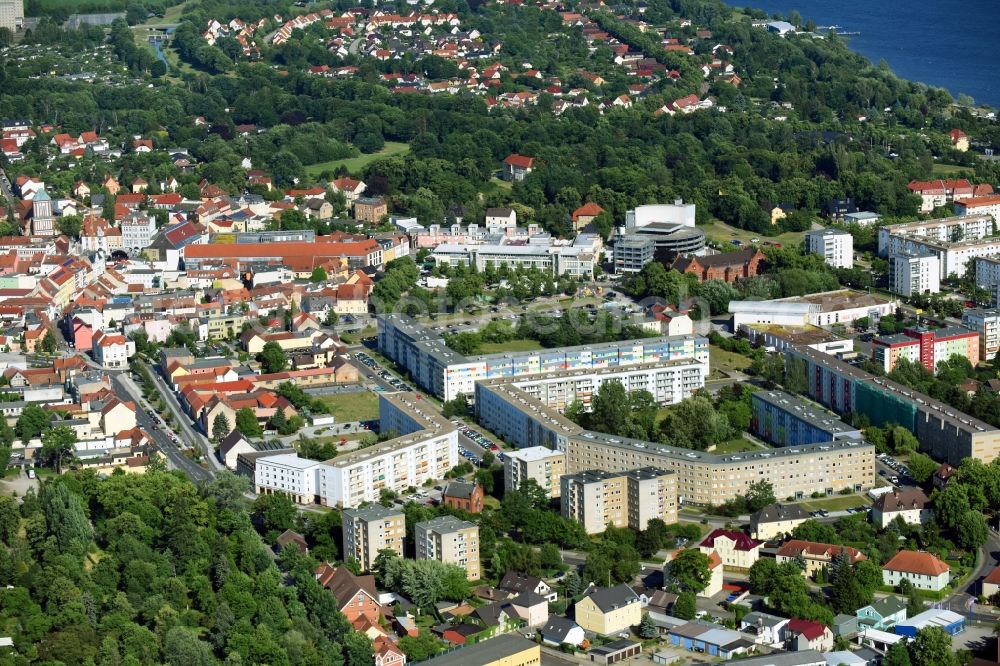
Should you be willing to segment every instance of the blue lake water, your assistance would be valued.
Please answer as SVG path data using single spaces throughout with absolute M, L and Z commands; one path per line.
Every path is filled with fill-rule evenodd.
M 1000 0 L 725 0 L 729 5 L 755 7 L 770 13 L 779 12 L 786 15 L 796 9 L 805 21 L 811 19 L 819 26 L 838 26 L 838 32 L 861 32 L 849 38 L 850 47 L 876 64 L 883 58 L 899 77 L 945 88 L 956 98 L 961 92 L 972 96 L 976 102 L 1000 108 Z

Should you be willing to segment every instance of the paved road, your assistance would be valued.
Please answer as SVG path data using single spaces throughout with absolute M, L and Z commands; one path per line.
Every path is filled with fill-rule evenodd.
M 210 480 L 213 476 L 212 472 L 200 466 L 185 455 L 171 438 L 169 430 L 159 417 L 150 417 L 147 411 L 152 407 L 142 398 L 142 392 L 132 379 L 123 371 L 108 371 L 118 395 L 128 395 L 137 405 L 136 413 L 138 425 L 151 436 L 154 442 L 157 450 L 164 454 L 173 467 L 181 470 L 194 482 L 201 482 Z
M 996 621 L 999 616 L 995 613 L 982 611 L 987 607 L 975 605 L 970 610 L 969 601 L 977 597 L 982 591 L 982 579 L 992 570 L 1000 564 L 1000 536 L 991 529 L 986 543 L 979 549 L 977 566 L 964 585 L 957 589 L 947 598 L 934 606 L 951 610 L 964 615 L 969 618 L 992 623 Z
M 0 168 L 0 195 L 6 200 L 10 207 L 14 206 L 15 198 L 12 190 L 12 186 L 4 171 Z

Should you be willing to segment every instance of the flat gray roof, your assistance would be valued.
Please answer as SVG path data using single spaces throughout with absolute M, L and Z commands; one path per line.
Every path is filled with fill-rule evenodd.
M 859 433 L 858 429 L 851 426 L 832 413 L 815 404 L 783 391 L 778 390 L 762 391 L 753 392 L 752 398 L 774 406 L 779 409 L 790 414 L 816 428 L 837 436 L 846 433 Z

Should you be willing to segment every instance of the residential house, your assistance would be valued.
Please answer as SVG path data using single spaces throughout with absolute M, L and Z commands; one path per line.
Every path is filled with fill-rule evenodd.
M 873 629 L 885 631 L 891 631 L 893 626 L 907 618 L 907 602 L 896 596 L 890 595 L 876 600 L 861 608 L 857 609 L 856 614 L 860 625 Z
M 512 182 L 517 181 L 521 181 L 532 172 L 535 158 L 514 153 L 510 155 L 503 160 L 503 173 L 504 179 Z
M 874 503 L 871 514 L 873 524 L 884 529 L 894 520 L 900 517 L 906 524 L 921 525 L 931 518 L 932 512 L 929 506 L 929 500 L 922 490 L 916 488 L 909 490 L 895 489 L 891 492 L 879 496 Z
M 603 208 L 597 204 L 592 202 L 587 202 L 571 213 L 571 220 L 573 224 L 574 231 L 578 233 L 593 221 L 599 215 L 604 212 Z
M 128 364 L 128 359 L 135 354 L 135 341 L 125 339 L 124 335 L 107 333 L 100 331 L 93 335 L 93 350 L 94 360 L 102 366 L 112 368 L 126 368 Z
M 782 647 L 786 639 L 785 628 L 790 619 L 757 611 L 745 615 L 740 623 L 740 631 L 753 637 L 754 643 L 776 647 Z
M 506 602 L 496 601 L 475 609 L 469 616 L 469 620 L 479 625 L 480 631 L 475 633 L 484 633 L 483 637 L 487 638 L 512 631 L 520 625 L 520 619 L 515 612 Z
M 407 659 L 405 653 L 394 643 L 389 638 L 380 636 L 373 641 L 374 661 L 374 666 L 405 666 Z
M 751 515 L 750 526 L 750 534 L 754 539 L 765 541 L 791 533 L 795 527 L 809 519 L 808 513 L 800 506 L 796 504 L 781 505 L 776 503 L 763 508 Z
M 952 466 L 947 463 L 942 463 L 934 473 L 932 479 L 933 487 L 938 490 L 943 490 L 947 485 L 954 474 L 955 470 Z M 998 380 L 990 380 L 994 382 Z
M 943 590 L 950 582 L 950 566 L 928 552 L 918 551 L 901 550 L 882 567 L 883 581 L 885 585 L 896 587 L 905 579 L 918 589 L 937 591 Z
M 548 607 L 549 600 L 544 597 L 533 592 L 528 591 L 521 594 L 507 602 L 519 618 L 524 621 L 529 628 L 536 628 L 546 625 L 549 616 Z
M 315 570 L 316 580 L 330 591 L 336 600 L 338 608 L 356 630 L 367 634 L 371 632 L 377 635 L 385 635 L 385 631 L 381 629 L 380 624 L 384 614 L 384 609 L 378 600 L 375 584 L 374 576 L 355 576 L 346 566 L 337 567 L 324 563 Z
M 830 565 L 837 558 L 846 555 L 850 564 L 854 564 L 867 558 L 863 553 L 851 547 L 793 539 L 782 545 L 776 552 L 776 560 L 779 564 L 800 559 L 805 563 L 804 575 L 811 576 Z
M 288 545 L 292 545 L 302 554 L 308 553 L 308 545 L 304 537 L 300 534 L 292 530 L 288 529 L 283 532 L 276 540 L 276 546 L 275 550 L 279 553 Z
M 353 216 L 356 221 L 367 222 L 371 224 L 377 224 L 381 221 L 382 217 L 388 214 L 388 208 L 385 199 L 381 197 L 358 197 L 354 202 Z
M 704 598 L 711 598 L 722 592 L 724 583 L 724 566 L 721 558 L 717 552 L 713 550 L 709 555 L 709 567 L 710 575 L 708 585 L 697 595 Z
M 1000 565 L 991 571 L 983 580 L 982 585 L 981 594 L 992 601 L 1000 592 Z
M 469 483 L 453 481 L 445 486 L 442 496 L 442 503 L 447 506 L 477 514 L 482 512 L 484 492 L 481 486 L 476 483 Z
M 969 138 L 966 133 L 959 129 L 955 128 L 949 132 L 949 137 L 955 149 L 960 152 L 967 152 L 969 149 Z
M 726 568 L 743 569 L 747 570 L 757 561 L 761 544 L 742 532 L 719 528 L 712 531 L 699 545 L 699 549 L 707 555 L 714 551 L 718 554 Z
M 345 177 L 334 180 L 331 184 L 333 190 L 344 195 L 348 207 L 353 207 L 354 203 L 366 190 L 366 184 L 359 180 Z
M 228 469 L 235 470 L 238 456 L 243 453 L 248 453 L 258 450 L 237 430 L 233 429 L 221 439 L 218 452 L 220 458 Z M 217 439 L 221 434 L 213 432 L 210 436 Z
M 825 653 L 833 648 L 834 638 L 832 631 L 828 626 L 816 621 L 794 618 L 787 623 L 786 628 L 790 650 L 795 651 L 814 650 Z
M 517 227 L 517 216 L 515 211 L 510 208 L 491 208 L 486 209 L 485 218 L 485 225 L 487 228 L 500 227 L 505 229 Z
M 520 595 L 526 592 L 530 592 L 546 598 L 550 602 L 556 602 L 559 594 L 547 583 L 538 577 L 515 571 L 507 571 L 496 588 L 499 590 L 505 592 L 510 596 Z
M 613 587 L 591 587 L 575 606 L 575 620 L 584 630 L 603 635 L 613 635 L 639 624 L 642 614 L 641 601 L 632 588 L 624 583 Z
M 586 639 L 585 632 L 576 622 L 558 615 L 551 615 L 545 625 L 539 632 L 543 642 L 548 645 L 559 646 L 564 644 L 580 647 Z

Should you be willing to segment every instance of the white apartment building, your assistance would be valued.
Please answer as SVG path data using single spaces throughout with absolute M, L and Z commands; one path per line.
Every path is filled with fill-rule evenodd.
M 1000 310 L 996 309 L 985 310 L 981 309 L 966 309 L 962 318 L 963 325 L 977 332 L 979 336 L 979 346 L 980 360 L 992 360 L 1000 349 Z
M 673 472 L 648 467 L 620 473 L 592 470 L 561 476 L 561 511 L 565 518 L 575 520 L 583 525 L 588 534 L 602 533 L 610 523 L 619 528 L 645 529 L 650 520 L 657 518 L 668 524 L 677 522 L 677 477 Z
M 477 270 L 482 271 L 489 265 L 496 267 L 505 265 L 513 269 L 519 267 L 527 269 L 534 268 L 544 273 L 577 277 L 592 277 L 596 259 L 596 255 L 590 247 L 581 245 L 554 245 L 549 238 L 542 239 L 536 236 L 526 244 L 486 243 L 478 245 L 445 243 L 436 247 L 431 257 L 437 264 L 476 266 Z
M 540 446 L 535 446 L 505 453 L 504 468 L 505 489 L 517 489 L 525 480 L 532 479 L 552 498 L 560 497 L 561 491 L 560 477 L 565 473 L 566 457 L 564 453 Z
M 122 334 L 110 334 L 100 331 L 93 336 L 92 352 L 95 360 L 98 364 L 110 368 L 125 368 L 128 364 L 128 360 L 135 352 L 135 342 L 127 339 Z
M 371 571 L 379 552 L 386 549 L 396 552 L 398 556 L 403 557 L 403 543 L 406 533 L 405 516 L 401 509 L 388 508 L 376 503 L 357 509 L 344 509 L 342 513 L 343 519 L 342 525 L 345 560 L 352 558 L 358 562 L 364 571 Z
M 921 254 L 932 253 L 939 259 L 939 278 L 943 280 L 951 276 L 964 277 L 969 260 L 1000 254 L 1000 237 L 986 237 L 973 240 L 962 240 L 953 242 L 930 240 L 922 236 L 910 235 L 891 235 L 886 238 L 883 251 L 882 237 L 880 235 L 880 256 L 911 253 Z
M 320 504 L 345 508 L 357 507 L 364 502 L 377 502 L 383 489 L 401 492 L 408 487 L 443 478 L 449 470 L 458 464 L 458 438 L 455 426 L 436 413 L 430 404 L 417 399 L 413 393 L 380 394 L 380 427 L 382 432 L 396 431 L 403 435 L 376 445 L 348 453 L 308 468 L 313 476 L 314 497 Z M 258 474 L 256 478 L 258 493 L 285 490 L 268 484 L 268 479 Z M 265 463 L 270 458 L 261 458 L 257 464 Z
M 903 296 L 909 297 L 920 294 L 933 294 L 940 292 L 940 274 L 939 261 L 937 255 L 928 252 L 920 253 L 911 252 L 890 255 L 890 290 Z
M 992 290 L 995 286 L 1000 285 L 1000 256 L 986 256 L 975 259 L 975 282 L 980 287 Z
M 458 519 L 450 515 L 415 524 L 416 560 L 436 560 L 444 563 L 457 565 L 465 569 L 469 580 L 478 580 L 481 576 L 479 542 L 479 529 L 476 524 Z
M 120 225 L 123 249 L 131 254 L 137 254 L 150 245 L 153 238 L 157 231 L 155 217 L 144 213 L 136 213 L 128 216 L 121 220 Z
M 885 257 L 898 250 L 889 239 L 894 236 L 905 237 L 909 236 L 944 242 L 952 242 L 978 240 L 991 235 L 994 229 L 993 218 L 988 215 L 977 214 L 889 225 L 880 228 L 878 235 L 878 255 Z
M 265 457 L 257 459 L 255 471 L 256 494 L 269 494 L 278 493 L 287 494 L 296 504 L 313 504 L 317 499 L 317 469 L 322 463 L 300 457 L 296 454 L 281 454 L 273 456 Z
M 981 197 L 975 197 L 956 202 L 954 206 L 956 214 L 960 216 L 985 215 L 992 217 L 994 221 L 1000 221 L 1000 196 L 983 196 Z
M 23 0 L 0 0 L 0 27 L 4 27 L 8 28 L 12 31 L 17 32 L 23 28 L 25 15 L 23 4 Z
M 853 237 L 849 232 L 836 229 L 824 229 L 807 232 L 806 237 L 806 244 L 809 252 L 822 256 L 826 264 L 838 268 L 851 268 L 853 264 Z

